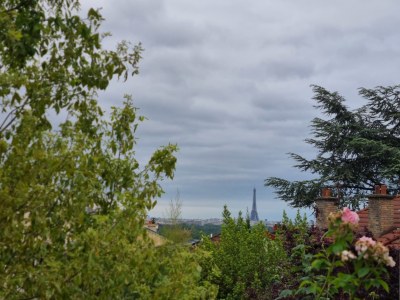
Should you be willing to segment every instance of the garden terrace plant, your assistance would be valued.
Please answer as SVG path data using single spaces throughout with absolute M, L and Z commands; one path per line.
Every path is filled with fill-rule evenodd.
M 218 286 L 218 299 L 274 299 L 282 288 L 282 284 L 289 275 L 289 263 L 281 242 L 279 239 L 270 239 L 267 234 L 267 230 L 261 222 L 251 227 L 248 215 L 245 220 L 240 213 L 236 219 L 232 217 L 226 206 L 223 213 L 223 220 L 220 243 L 214 243 L 206 236 L 203 237 L 203 243 L 201 249 L 208 251 L 209 255 L 201 264 L 203 280 L 210 283 Z
M 358 215 L 345 207 L 343 210 L 329 216 L 330 222 L 328 230 L 324 236 L 332 240 L 332 244 L 325 248 L 320 252 L 314 255 L 311 265 L 311 274 L 303 279 L 299 287 L 296 291 L 282 291 L 281 298 L 292 296 L 300 297 L 303 299 L 358 299 L 373 298 L 383 291 L 389 293 L 389 286 L 386 281 L 388 277 L 387 267 L 395 267 L 395 262 L 389 254 L 389 250 L 380 243 L 373 240 L 369 237 L 364 236 L 356 240 L 354 232 L 358 225 Z

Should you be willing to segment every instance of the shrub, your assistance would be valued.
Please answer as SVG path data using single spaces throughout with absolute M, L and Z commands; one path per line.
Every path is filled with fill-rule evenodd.
M 218 298 L 227 299 L 270 299 L 274 297 L 274 292 L 278 290 L 275 286 L 279 286 L 286 276 L 288 263 L 286 253 L 280 240 L 273 240 L 267 237 L 267 230 L 263 224 L 259 223 L 251 228 L 248 218 L 245 220 L 240 213 L 236 220 L 232 218 L 230 213 L 225 206 L 223 215 L 224 219 L 222 227 L 221 238 L 219 243 L 212 243 L 207 237 L 203 237 L 204 241 L 202 247 L 210 254 L 208 258 L 202 262 L 203 272 L 203 279 L 219 286 Z
M 363 236 L 355 241 L 354 229 L 357 227 L 358 219 L 358 215 L 346 208 L 335 214 L 330 214 L 330 222 L 328 230 L 324 237 L 332 243 L 326 247 L 323 245 L 322 251 L 314 255 L 312 260 L 310 274 L 302 279 L 301 283 L 297 290 L 293 291 L 284 290 L 281 294 L 281 298 L 292 296 L 299 297 L 303 299 L 337 299 L 343 297 L 351 299 L 356 299 L 361 296 L 364 298 L 373 298 L 381 288 L 387 293 L 389 292 L 389 286 L 386 281 L 388 276 L 386 266 L 392 267 L 396 264 L 393 259 L 389 254 L 389 250 L 380 243 L 373 240 L 369 237 Z

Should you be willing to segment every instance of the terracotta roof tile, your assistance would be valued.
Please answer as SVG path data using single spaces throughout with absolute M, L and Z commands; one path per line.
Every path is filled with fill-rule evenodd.
M 393 209 L 394 225 L 395 227 L 399 227 L 400 229 L 400 196 L 395 196 L 397 197 L 392 200 L 393 202 Z M 368 207 L 357 212 L 360 218 L 359 223 L 360 226 L 367 226 L 368 224 Z
M 400 230 L 398 229 L 396 229 L 392 231 L 386 234 L 385 234 L 379 238 L 378 237 L 378 241 L 382 243 L 384 245 L 390 247 L 388 248 L 400 249 Z

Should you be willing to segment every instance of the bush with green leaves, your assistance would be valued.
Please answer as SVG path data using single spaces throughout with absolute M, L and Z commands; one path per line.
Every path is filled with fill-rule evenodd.
M 392 267 L 396 264 L 393 259 L 389 254 L 389 250 L 380 243 L 373 240 L 369 237 L 363 236 L 355 241 L 355 237 L 354 230 L 356 229 L 358 221 L 358 215 L 346 208 L 341 211 L 330 215 L 330 221 L 328 230 L 323 238 L 330 239 L 331 244 L 318 253 L 314 255 L 311 265 L 311 269 L 308 275 L 303 278 L 297 290 L 292 291 L 286 290 L 281 293 L 281 298 L 294 296 L 304 299 L 342 299 L 343 296 L 347 299 L 364 299 L 365 297 L 372 299 L 379 294 L 376 293 L 380 288 L 389 293 L 389 287 L 386 281 L 388 277 L 387 267 Z
M 302 278 L 308 272 L 313 254 L 321 249 L 321 245 L 320 238 L 323 234 L 318 229 L 309 225 L 306 215 L 301 216 L 298 210 L 296 216 L 292 221 L 287 215 L 284 210 L 281 222 L 275 225 L 275 239 L 279 240 L 282 244 L 285 252 L 288 258 L 289 270 L 286 277 L 282 280 L 280 288 L 283 289 L 292 289 L 298 286 Z
M 225 205 L 223 215 L 223 222 L 221 232 L 220 241 L 215 243 L 211 242 L 207 236 L 203 236 L 203 249 L 209 252 L 209 257 L 202 262 L 203 272 L 203 279 L 217 285 L 219 289 L 218 294 L 218 299 L 270 299 L 274 297 L 274 286 L 279 284 L 286 275 L 287 265 L 287 258 L 281 242 L 278 240 L 272 240 L 267 233 L 266 227 L 260 222 L 251 228 L 249 218 L 244 219 L 240 212 L 237 219 L 233 218 Z
M 295 219 L 292 221 L 287 215 L 284 210 L 281 223 L 276 225 L 276 228 L 275 232 L 276 236 L 280 239 L 285 243 L 289 243 L 288 247 L 286 247 L 288 252 L 290 252 L 290 248 L 297 244 L 306 244 L 306 242 L 309 237 L 309 231 L 310 227 L 308 223 L 306 215 L 301 216 L 298 209 Z
M 135 157 L 137 125 L 144 119 L 139 116 L 131 98 L 126 96 L 122 107 L 114 107 L 107 116 L 98 103 L 99 91 L 104 90 L 113 79 L 137 74 L 141 50 L 141 45 L 131 47 L 127 42 L 120 43 L 114 51 L 102 49 L 102 40 L 108 36 L 99 31 L 103 19 L 98 10 L 90 9 L 85 17 L 79 10 L 79 0 L 42 0 L 24 1 L 0 0 L 0 96 L 1 110 L 0 137 L 0 299 L 168 299 L 175 297 L 187 299 L 212 297 L 213 289 L 199 285 L 200 271 L 196 255 L 179 247 L 168 246 L 156 248 L 146 236 L 143 226 L 148 210 L 154 207 L 156 200 L 163 192 L 159 182 L 165 178 L 173 179 L 175 169 L 177 145 L 169 145 L 157 149 L 145 165 L 141 166 Z

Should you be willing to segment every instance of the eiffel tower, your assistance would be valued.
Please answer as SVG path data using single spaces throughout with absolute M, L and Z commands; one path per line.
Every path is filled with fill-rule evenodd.
M 251 222 L 252 221 L 258 222 L 259 221 L 258 212 L 257 214 L 256 199 L 256 190 L 254 187 L 253 192 L 253 201 L 251 213 L 250 218 Z

